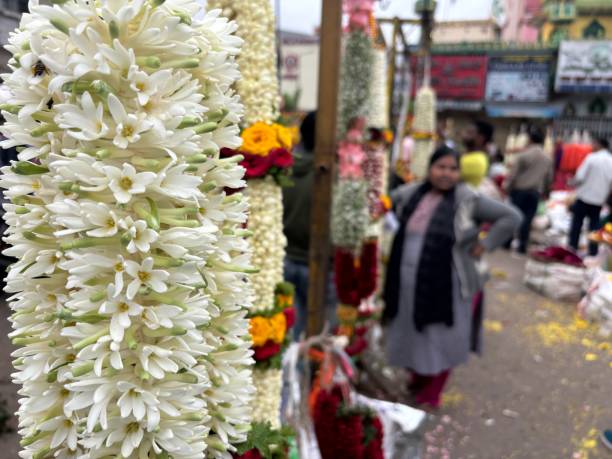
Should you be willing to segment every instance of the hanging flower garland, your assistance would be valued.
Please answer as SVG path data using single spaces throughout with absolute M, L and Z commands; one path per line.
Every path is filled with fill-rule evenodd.
M 364 245 L 374 209 L 371 194 L 377 192 L 368 181 L 376 166 L 367 148 L 364 136 L 368 122 L 371 92 L 371 77 L 373 58 L 373 45 L 370 31 L 373 1 L 367 0 L 351 0 L 344 3 L 345 12 L 349 15 L 348 34 L 342 63 L 339 117 L 339 130 L 342 138 L 338 149 L 339 165 L 338 179 L 334 193 L 332 219 L 332 241 L 335 246 L 335 269 L 336 289 L 340 303 L 336 312 L 340 322 L 339 333 L 352 337 L 358 314 L 358 308 L 366 291 L 370 296 L 375 290 L 377 271 L 376 243 Z M 374 247 L 374 258 L 370 257 Z M 366 282 L 360 284 L 357 280 Z
M 289 183 L 288 175 L 293 164 L 291 150 L 294 142 L 291 130 L 274 122 L 279 118 L 280 94 L 276 68 L 275 17 L 269 0 L 209 0 L 209 6 L 222 9 L 225 16 L 235 20 L 239 27 L 237 33 L 245 42 L 238 60 L 242 75 L 236 86 L 245 108 L 242 136 L 242 146 L 238 149 L 222 151 L 225 157 L 239 156 L 249 182 L 248 194 L 250 211 L 247 228 L 252 234 L 253 257 L 252 262 L 260 271 L 251 277 L 255 294 L 250 316 L 250 321 L 256 364 L 254 379 L 257 394 L 253 406 L 255 421 L 271 424 L 274 429 L 280 428 L 281 377 L 280 364 L 282 353 L 289 336 L 289 329 L 293 325 L 292 294 L 288 306 L 279 306 L 279 291 L 286 287 L 283 283 L 283 267 L 286 243 L 282 224 L 283 212 L 281 187 Z
M 425 85 L 418 90 L 415 99 L 415 116 L 413 126 L 413 137 L 415 141 L 414 149 L 411 160 L 411 171 L 415 178 L 422 179 L 426 177 L 429 159 L 431 156 L 435 147 L 436 117 L 436 95 L 433 89 L 429 85 Z
M 237 158 L 220 159 L 219 149 L 239 147 L 238 124 L 243 108 L 230 88 L 240 75 L 234 60 L 242 41 L 232 35 L 237 27 L 214 12 L 201 17 L 198 2 L 188 0 L 159 2 L 68 1 L 49 7 L 30 2 L 31 12 L 23 16 L 19 29 L 10 35 L 11 73 L 2 76 L 12 96 L 2 105 L 4 148 L 18 146 L 20 161 L 2 169 L 1 185 L 11 203 L 6 205 L 8 255 L 18 259 L 7 276 L 13 327 L 15 382 L 21 386 L 19 412 L 22 456 L 30 458 L 230 458 L 234 443 L 245 441 L 251 420 L 249 406 L 253 391 L 247 313 L 252 296 L 245 272 L 251 272 L 249 247 L 244 238 L 247 203 L 240 193 L 227 197 L 224 189 L 245 187 Z

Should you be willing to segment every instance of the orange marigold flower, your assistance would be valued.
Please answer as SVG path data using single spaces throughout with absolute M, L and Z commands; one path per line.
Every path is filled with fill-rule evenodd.
M 240 150 L 254 155 L 267 156 L 271 150 L 282 147 L 278 137 L 277 131 L 274 127 L 259 121 L 243 131 L 241 136 L 244 142 Z
M 274 124 L 273 127 L 276 130 L 277 138 L 283 148 L 291 149 L 293 144 L 293 136 L 290 130 L 284 126 L 278 124 Z
M 282 312 L 275 315 L 269 319 L 272 332 L 269 338 L 280 345 L 284 340 L 286 335 L 287 327 L 286 316 Z
M 258 316 L 250 319 L 250 331 L 252 338 L 254 347 L 259 347 L 264 345 L 273 335 L 273 330 L 272 325 L 269 319 L 264 317 Z

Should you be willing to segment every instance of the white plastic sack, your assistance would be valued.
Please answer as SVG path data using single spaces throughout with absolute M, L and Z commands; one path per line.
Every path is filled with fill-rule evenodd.
M 593 281 L 585 297 L 579 304 L 579 312 L 588 319 L 601 323 L 600 334 L 604 337 L 612 336 L 612 273 L 606 272 L 599 270 L 594 276 Z
M 545 263 L 534 260 L 529 260 L 526 265 L 524 281 L 526 285 L 545 296 L 554 300 L 561 301 L 576 301 L 581 298 L 586 275 L 586 269 L 558 263 Z
M 403 404 L 395 403 L 374 399 L 358 394 L 354 394 L 356 404 L 366 406 L 377 413 L 383 425 L 384 434 L 383 443 L 384 453 L 385 459 L 414 459 L 419 457 L 420 442 L 420 437 L 416 433 L 426 420 L 426 413 Z

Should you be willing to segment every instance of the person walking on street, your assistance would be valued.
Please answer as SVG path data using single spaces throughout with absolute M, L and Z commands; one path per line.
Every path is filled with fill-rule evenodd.
M 493 138 L 494 130 L 492 125 L 483 121 L 476 121 L 467 128 L 463 135 L 463 142 L 467 152 L 461 156 L 460 165 L 461 179 L 472 186 L 477 189 L 488 175 L 489 167 L 489 156 L 486 149 Z
M 544 133 L 540 128 L 533 126 L 528 131 L 530 143 L 526 149 L 517 156 L 505 184 L 513 205 L 520 209 L 523 214 L 523 221 L 519 233 L 519 243 L 518 252 L 523 254 L 527 252 L 533 220 L 536 214 L 540 200 L 548 195 L 552 184 L 554 171 L 552 161 L 544 151 L 543 146 L 545 139 Z M 512 239 L 507 243 L 507 248 L 511 247 Z
M 610 145 L 608 140 L 604 138 L 597 138 L 593 143 L 593 153 L 587 157 L 578 170 L 572 183 L 577 187 L 576 194 L 576 201 L 572 208 L 573 215 L 569 238 L 569 246 L 576 251 L 578 251 L 584 220 L 588 218 L 590 231 L 597 231 L 600 227 L 600 215 L 603 206 L 607 201 L 612 189 L 612 154 L 609 149 Z M 589 255 L 596 256 L 598 252 L 598 246 L 594 243 L 589 243 Z
M 484 253 L 503 245 L 518 227 L 521 220 L 519 212 L 511 207 L 483 196 L 469 186 L 460 182 L 459 157 L 453 149 L 443 146 L 435 151 L 430 161 L 428 179 L 423 184 L 405 185 L 394 191 L 392 198 L 400 226 L 393 243 L 384 289 L 385 307 L 382 320 L 387 326 L 387 352 L 391 366 L 408 369 L 414 374 L 410 387 L 417 403 L 436 408 L 440 405 L 442 392 L 453 368 L 467 361 L 470 351 L 479 351 L 482 315 L 473 313 L 473 301 L 477 293 L 483 289 L 484 279 L 477 268 L 477 262 Z M 480 226 L 484 222 L 492 224 L 486 238 L 479 240 Z

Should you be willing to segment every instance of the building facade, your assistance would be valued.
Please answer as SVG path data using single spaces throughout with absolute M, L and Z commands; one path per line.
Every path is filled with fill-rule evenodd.
M 504 22 L 502 26 L 502 40 L 506 42 L 525 43 L 534 43 L 538 41 L 539 37 L 539 29 L 534 21 L 541 12 L 542 5 L 541 0 L 506 0 L 504 8 Z
M 435 44 L 459 43 L 477 43 L 498 41 L 500 38 L 501 30 L 498 23 L 493 19 L 486 19 L 484 20 L 450 21 L 444 21 L 436 22 L 432 37 Z
M 612 0 L 545 0 L 541 17 L 541 40 L 546 43 L 559 44 L 562 40 L 599 39 L 612 39 Z

